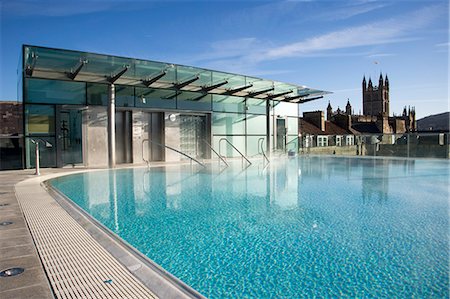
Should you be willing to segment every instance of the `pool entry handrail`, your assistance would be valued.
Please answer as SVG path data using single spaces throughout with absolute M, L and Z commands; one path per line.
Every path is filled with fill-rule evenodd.
M 299 137 L 297 137 L 295 138 L 290 141 L 286 143 L 286 150 L 288 150 L 288 146 L 289 144 L 294 142 L 295 141 L 299 140 Z
M 229 165 L 226 161 L 223 156 L 222 156 L 218 153 L 214 149 L 208 142 L 209 141 L 204 140 L 204 141 L 208 146 L 219 158 L 219 165 L 220 163 L 220 159 L 222 162 L 223 161 L 226 166 L 228 167 Z
M 226 138 L 221 138 L 219 141 L 219 153 L 221 156 L 221 145 L 222 141 L 225 141 L 241 155 L 242 159 L 245 159 L 249 164 L 250 165 L 252 164 L 247 157 L 244 156 L 230 141 Z
M 271 163 L 270 162 L 268 158 L 265 153 L 263 145 L 265 141 L 265 139 L 266 138 L 262 137 L 258 139 L 258 154 L 262 154 L 263 158 L 263 161 L 266 161 L 267 163 Z
M 150 165 L 148 157 L 147 156 L 147 160 L 144 156 L 144 146 L 145 142 L 149 142 L 149 139 L 144 139 L 142 142 L 142 157 L 143 161 L 145 161 L 147 165 L 148 168 L 150 168 Z
M 144 149 L 144 142 L 147 141 L 147 142 L 155 144 L 159 146 L 167 148 L 180 154 L 190 159 L 192 165 L 192 161 L 196 162 L 196 163 L 205 168 L 207 167 L 202 163 L 196 159 L 189 155 L 181 151 L 169 146 L 147 139 L 142 140 L 143 147 Z M 146 161 L 143 157 L 143 160 L 147 162 L 147 164 L 149 164 L 148 159 Z M 144 152 L 143 150 L 142 154 L 144 157 Z

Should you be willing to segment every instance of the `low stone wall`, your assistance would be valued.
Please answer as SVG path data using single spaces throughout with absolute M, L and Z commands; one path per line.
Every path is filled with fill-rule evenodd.
M 415 144 L 406 145 L 392 144 L 394 145 L 388 144 L 370 145 L 366 144 L 361 146 L 342 146 L 312 147 L 300 149 L 300 154 L 334 155 L 354 156 L 358 155 L 367 156 L 403 157 L 441 158 L 450 159 L 450 145 L 437 145 Z
M 302 149 L 300 149 L 300 153 L 315 154 L 322 155 L 320 154 L 327 155 L 336 155 L 353 156 L 357 155 L 358 152 L 356 144 L 352 146 L 338 146 L 316 147 L 310 147 Z

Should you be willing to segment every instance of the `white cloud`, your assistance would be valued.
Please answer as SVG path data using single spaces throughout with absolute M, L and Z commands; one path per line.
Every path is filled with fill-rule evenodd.
M 261 55 L 258 59 L 262 60 L 301 56 L 311 53 L 332 50 L 364 46 L 403 42 L 418 39 L 411 34 L 414 30 L 423 28 L 429 24 L 441 13 L 441 9 L 437 6 L 431 6 L 421 10 L 404 16 L 404 17 L 392 19 L 385 21 L 347 28 L 309 38 L 301 41 L 270 49 Z
M 98 12 L 112 10 L 125 2 L 120 1 L 116 1 L 94 0 L 90 1 L 86 0 L 74 1 L 57 1 L 53 0 L 47 1 L 25 0 L 16 0 L 14 1 L 5 1 L 3 4 L 2 10 L 9 15 L 26 16 L 37 16 L 60 17 L 93 13 Z M 121 9 L 123 11 L 123 5 Z
M 378 54 L 373 54 L 366 56 L 369 58 L 385 57 L 395 56 L 398 54 L 388 53 L 376 53 Z
M 331 12 L 327 12 L 319 15 L 314 18 L 319 18 L 329 20 L 343 20 L 348 19 L 352 17 L 370 12 L 379 9 L 386 7 L 388 4 L 385 2 L 382 3 L 378 2 L 374 2 L 370 1 L 370 2 L 357 3 L 334 10 Z
M 435 45 L 435 47 L 441 48 L 446 47 L 448 48 L 450 46 L 450 42 L 443 42 L 445 43 L 440 43 Z
M 210 44 L 210 50 L 189 60 L 196 64 L 201 64 L 209 68 L 216 68 L 235 72 L 242 71 L 254 74 L 261 62 L 294 57 L 309 57 L 358 56 L 371 58 L 393 56 L 393 53 L 375 53 L 371 50 L 360 47 L 412 41 L 419 39 L 416 31 L 427 28 L 443 11 L 442 7 L 434 5 L 399 17 L 341 29 L 307 38 L 293 43 L 276 46 L 272 41 L 260 39 L 253 37 L 248 37 L 219 41 Z M 356 52 L 349 49 L 359 48 Z

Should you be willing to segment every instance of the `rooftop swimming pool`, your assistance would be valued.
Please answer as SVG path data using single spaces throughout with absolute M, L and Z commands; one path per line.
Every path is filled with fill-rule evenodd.
M 449 162 L 445 160 L 373 159 L 318 157 L 301 157 L 274 161 L 266 168 L 256 163 L 243 171 L 240 162 L 222 170 L 217 168 L 194 171 L 188 166 L 170 166 L 163 168 L 141 168 L 98 171 L 65 176 L 52 180 L 51 184 L 100 222 L 159 265 L 207 297 L 214 298 L 283 298 L 322 297 L 449 298 Z

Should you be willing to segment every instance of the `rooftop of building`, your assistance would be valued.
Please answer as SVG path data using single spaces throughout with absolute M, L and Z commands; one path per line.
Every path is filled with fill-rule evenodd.
M 28 77 L 113 84 L 147 87 L 158 89 L 171 89 L 175 92 L 184 91 L 193 92 L 192 100 L 207 94 L 230 95 L 241 97 L 247 97 L 259 99 L 269 99 L 294 103 L 304 103 L 321 97 L 331 92 L 312 88 L 302 85 L 293 84 L 224 72 L 195 67 L 169 63 L 79 51 L 49 48 L 29 45 L 23 45 L 24 75 Z

